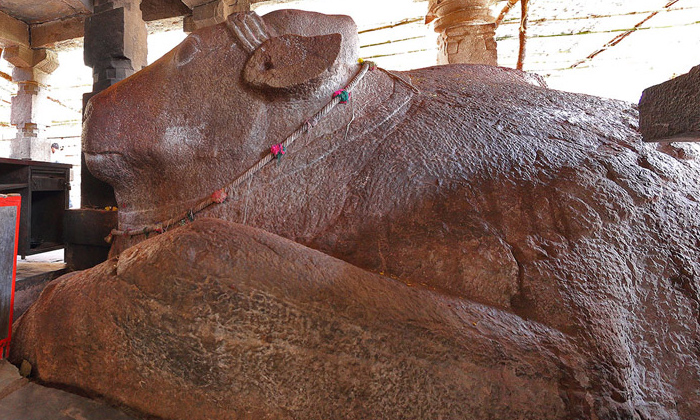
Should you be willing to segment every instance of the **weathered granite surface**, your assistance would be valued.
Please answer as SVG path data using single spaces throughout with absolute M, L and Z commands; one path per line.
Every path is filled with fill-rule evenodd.
M 630 104 L 547 89 L 521 72 L 485 66 L 443 66 L 399 74 L 421 92 L 381 71 L 370 72 L 355 90 L 349 104 L 336 110 L 293 146 L 281 161 L 266 166 L 223 203 L 198 214 L 228 221 L 203 220 L 135 245 L 119 238 L 114 250 L 123 253 L 97 268 L 60 279 L 18 323 L 12 358 L 32 360 L 42 380 L 70 384 L 164 418 L 196 418 L 192 407 L 208 406 L 201 418 L 351 419 L 378 418 L 696 419 L 700 416 L 699 202 L 700 150 L 695 144 L 643 144 L 637 129 L 637 114 Z M 325 71 L 271 79 L 289 82 L 252 88 L 240 73 L 252 50 L 223 25 L 200 30 L 159 62 L 92 99 L 84 134 L 91 170 L 114 185 L 120 207 L 120 227 L 136 229 L 177 214 L 238 176 L 328 101 L 329 95 L 356 72 L 354 31 L 346 19 L 286 11 L 263 17 L 277 35 L 293 30 L 307 37 L 342 31 L 342 46 Z M 270 62 L 294 67 L 275 47 Z

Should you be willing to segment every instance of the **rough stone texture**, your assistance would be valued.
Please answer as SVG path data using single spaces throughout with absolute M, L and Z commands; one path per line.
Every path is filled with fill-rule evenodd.
M 300 86 L 306 87 L 310 82 L 317 88 L 319 83 L 313 83 L 315 80 L 322 83 L 327 69 L 333 65 L 339 55 L 342 38 L 340 34 L 331 34 L 312 38 L 295 35 L 286 35 L 269 39 L 259 47 L 247 61 L 246 66 L 243 71 L 243 79 L 253 87 L 258 89 L 285 90 Z M 303 66 L 300 66 L 298 56 L 305 55 L 306 59 Z
M 700 239 L 699 210 L 700 149 L 694 144 L 644 145 L 637 131 L 637 113 L 630 104 L 546 89 L 520 72 L 486 66 L 443 66 L 402 73 L 421 93 L 381 71 L 370 72 L 353 93 L 350 104 L 338 108 L 291 148 L 281 161 L 267 166 L 232 193 L 229 201 L 199 214 L 251 225 L 295 241 L 301 246 L 248 228 L 209 221 L 147 241 L 94 270 L 63 279 L 20 322 L 14 357 L 31 358 L 43 379 L 71 384 L 167 417 L 194 415 L 184 408 L 201 398 L 212 402 L 208 416 L 251 418 L 442 418 L 693 419 L 700 417 L 699 309 Z M 194 203 L 233 180 L 325 104 L 358 68 L 350 59 L 340 59 L 326 77 L 344 81 L 290 96 L 251 89 L 239 77 L 248 55 L 223 25 L 200 30 L 154 65 L 92 98 L 84 130 L 89 167 L 116 187 L 120 228 L 135 230 L 186 211 Z M 340 19 L 299 12 L 277 12 L 263 17 L 271 33 L 315 36 L 343 30 L 344 43 L 356 42 Z M 116 302 L 93 313 L 78 305 L 112 300 Z M 41 349 L 31 343 L 53 341 L 59 332 L 72 338 Z M 490 314 L 486 329 L 467 313 Z M 115 378 L 109 388 L 91 375 Z M 119 238 L 114 252 L 132 245 Z M 60 356 L 63 343 L 71 343 L 66 357 Z M 302 245 L 345 261 L 332 260 Z
M 700 141 L 700 66 L 696 66 L 687 74 L 678 77 L 661 84 L 645 89 L 639 103 L 640 121 L 640 129 L 645 141 Z

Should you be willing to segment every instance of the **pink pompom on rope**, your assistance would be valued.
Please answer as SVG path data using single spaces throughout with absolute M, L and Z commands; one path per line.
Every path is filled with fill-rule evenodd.
M 281 144 L 276 144 L 272 146 L 271 145 L 270 151 L 274 158 L 281 159 L 282 156 L 286 153 L 286 149 L 284 145 L 280 143 Z
M 221 189 L 216 191 L 212 194 L 211 198 L 213 202 L 219 204 L 223 203 L 226 199 L 227 198 L 227 194 L 224 189 Z

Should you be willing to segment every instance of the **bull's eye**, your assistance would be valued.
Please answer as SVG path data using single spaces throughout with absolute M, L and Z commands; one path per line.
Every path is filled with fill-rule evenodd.
M 186 64 L 190 62 L 196 55 L 200 51 L 199 44 L 200 41 L 198 37 L 194 35 L 190 35 L 181 43 L 176 52 L 174 59 L 177 66 L 181 66 Z

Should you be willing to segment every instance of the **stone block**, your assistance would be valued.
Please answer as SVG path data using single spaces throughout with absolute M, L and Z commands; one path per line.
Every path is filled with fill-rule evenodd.
M 655 86 L 647 88 L 643 93 L 639 103 L 640 121 L 640 131 L 642 132 L 644 141 L 650 142 L 667 141 L 700 141 L 700 66 L 695 66 L 689 73 Z
M 66 210 L 64 221 L 64 240 L 66 244 L 65 257 L 68 269 L 74 271 L 90 268 L 106 260 L 109 252 L 110 244 L 105 241 L 105 237 L 109 235 L 112 229 L 117 226 L 117 211 L 85 209 Z
M 93 88 L 94 92 L 98 92 L 130 76 L 135 72 L 132 61 L 128 59 L 110 58 L 98 63 L 93 69 Z
M 206 3 L 202 3 L 192 8 L 192 15 L 186 17 L 183 23 L 183 28 L 185 32 L 191 32 L 198 29 L 214 25 L 225 21 L 226 17 L 232 13 L 250 10 L 250 0 L 216 0 Z
M 144 21 L 142 20 L 140 10 L 128 9 L 124 7 L 106 10 L 95 14 L 86 19 L 85 26 L 85 37 L 84 58 L 85 64 L 93 68 L 106 60 L 115 59 L 127 59 L 131 61 L 131 65 L 135 70 L 139 70 L 146 65 L 147 46 L 146 45 L 147 33 Z
M 79 15 L 74 17 L 65 19 L 46 22 L 31 25 L 31 44 L 33 48 L 38 48 L 61 41 L 79 38 L 83 37 L 84 33 L 84 23 L 86 16 Z
M 18 67 L 28 68 L 33 67 L 34 57 L 34 51 L 30 48 L 19 46 L 10 46 L 6 47 L 3 53 L 3 57 L 6 61 L 10 62 L 13 66 Z
M 51 141 L 45 138 L 41 138 L 37 135 L 28 135 L 24 133 L 18 133 L 17 137 L 11 140 L 11 148 L 10 157 L 16 159 L 29 159 L 39 161 L 49 161 L 51 157 L 50 148 Z
M 143 19 L 148 22 L 165 19 L 187 15 L 191 13 L 191 9 L 179 0 L 161 0 L 156 2 L 142 2 L 141 9 L 143 15 Z
M 64 241 L 67 243 L 98 246 L 109 248 L 110 245 L 104 239 L 117 225 L 117 212 L 97 209 L 71 209 L 65 211 L 64 224 Z
M 77 271 L 91 268 L 107 260 L 109 256 L 109 247 L 65 243 L 65 259 L 68 271 Z
M 43 48 L 37 49 L 28 48 L 21 46 L 10 46 L 5 49 L 3 53 L 3 58 L 12 64 L 16 67 L 25 68 L 35 68 L 42 71 L 47 74 L 52 73 L 58 66 L 58 60 L 55 52 Z
M 17 126 L 24 126 L 25 123 L 31 123 L 37 114 L 37 102 L 38 102 L 36 94 L 28 94 L 22 92 L 22 87 L 20 87 L 18 94 L 11 98 L 11 107 L 10 124 Z
M 25 23 L 0 11 L 0 46 L 21 45 L 25 47 L 30 47 L 29 26 Z

